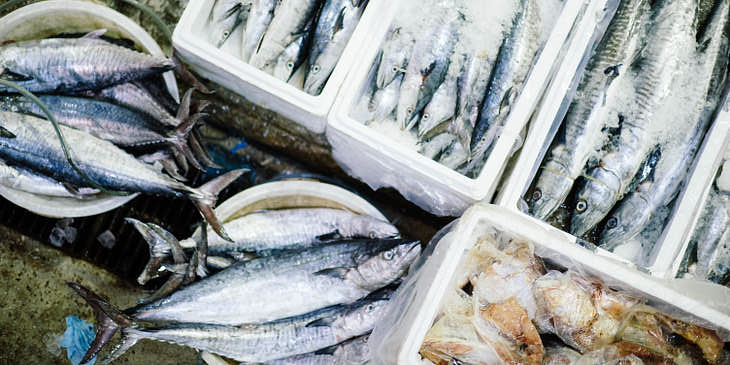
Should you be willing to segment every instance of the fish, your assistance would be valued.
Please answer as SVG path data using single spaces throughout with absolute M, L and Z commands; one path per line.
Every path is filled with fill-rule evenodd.
M 423 138 L 435 129 L 439 129 L 439 126 L 444 125 L 443 129 L 445 130 L 449 120 L 453 117 L 456 111 L 457 103 L 457 81 L 460 75 L 460 72 L 464 63 L 464 57 L 457 57 L 450 62 L 445 79 L 437 89 L 431 100 L 425 107 L 418 125 L 418 137 Z
M 197 188 L 187 186 L 155 170 L 107 141 L 99 139 L 85 132 L 60 125 L 60 130 L 69 148 L 75 164 L 92 180 L 104 188 L 117 191 L 136 192 L 176 198 L 187 198 L 192 202 L 218 235 L 224 238 L 228 237 L 211 208 L 215 203 L 219 191 L 243 174 L 244 170 L 233 170 Z M 0 157 L 9 163 L 25 166 L 34 171 L 75 186 L 88 186 L 88 182 L 72 168 L 66 159 L 55 130 L 48 121 L 32 116 L 9 112 L 0 112 L 0 127 L 10 132 L 13 136 L 0 136 Z
M 334 69 L 342 53 L 357 25 L 363 12 L 369 1 L 365 0 L 326 0 L 317 20 L 312 41 L 312 46 L 309 53 L 307 67 L 305 71 L 304 90 L 310 94 L 315 95 L 319 94 L 324 87 L 327 80 Z
M 727 195 L 722 193 L 713 185 L 706 201 L 700 220 L 702 223 L 692 236 L 690 245 L 695 246 L 697 253 L 697 275 L 701 277 L 707 277 L 707 274 L 711 272 L 715 254 L 716 251 L 722 252 L 723 239 L 725 239 L 728 225 L 730 225 L 730 215 L 727 209 L 729 199 Z
M 696 5 L 692 0 L 662 3 L 656 14 L 657 19 L 635 68 L 636 92 L 635 100 L 627 106 L 629 111 L 622 120 L 616 144 L 611 146 L 601 157 L 599 164 L 588 171 L 574 198 L 575 203 L 572 212 L 570 232 L 577 236 L 582 236 L 602 220 L 618 200 L 625 194 L 635 175 L 653 146 L 654 137 L 650 132 L 656 110 L 667 97 L 680 66 L 680 59 L 683 42 L 694 42 L 691 35 Z
M 415 42 L 412 34 L 401 27 L 394 27 L 389 33 L 382 47 L 382 60 L 377 69 L 376 84 L 379 89 L 383 89 L 399 76 L 404 74 Z
M 459 14 L 454 15 L 447 13 L 439 22 L 428 28 L 423 36 L 415 42 L 400 89 L 397 110 L 397 122 L 401 129 L 412 128 L 410 121 L 417 116 L 430 101 L 438 86 L 444 81 L 450 62 L 450 58 L 458 38 L 457 30 L 458 22 L 464 18 Z
M 273 17 L 277 2 L 277 0 L 253 0 L 250 12 L 249 19 L 246 23 L 242 53 L 242 59 L 245 61 L 249 61 L 253 53 L 255 52 L 261 41 L 263 36 Z
M 39 174 L 19 166 L 9 166 L 0 159 L 0 184 L 7 187 L 33 194 L 56 197 L 86 199 L 98 196 L 100 191 L 96 189 L 83 187 L 79 188 L 68 186 L 58 181 L 44 175 Z
M 601 130 L 606 124 L 606 109 L 611 108 L 605 104 L 612 94 L 617 92 L 616 79 L 624 77 L 626 65 L 633 53 L 630 43 L 637 38 L 640 21 L 648 11 L 649 5 L 646 0 L 621 1 L 612 21 L 590 60 L 575 97 L 570 106 L 565 118 L 560 143 L 551 149 L 550 156 L 540 169 L 533 189 L 527 200 L 529 205 L 531 215 L 542 220 L 547 219 L 567 197 L 576 178 L 580 176 L 588 160 L 596 155 L 606 135 Z M 612 66 L 615 71 L 605 74 Z
M 370 111 L 374 114 L 373 121 L 382 121 L 391 117 L 396 109 L 398 103 L 400 86 L 404 76 L 400 74 L 393 79 L 388 85 L 383 88 L 376 90 L 372 97 L 368 107 Z
M 443 165 L 451 169 L 455 170 L 461 166 L 468 162 L 469 154 L 468 150 L 465 150 L 461 144 L 457 140 L 440 155 L 438 162 Z
M 353 302 L 401 277 L 421 251 L 418 241 L 392 240 L 348 241 L 275 256 L 264 257 L 238 263 L 192 284 L 158 301 L 136 308 L 132 314 L 137 320 L 154 321 L 191 322 L 230 325 L 249 323 L 261 323 L 299 315 L 332 305 Z M 234 306 L 230 305 L 231 298 L 244 298 Z
M 368 336 L 360 336 L 344 342 L 335 346 L 312 353 L 294 356 L 282 359 L 274 360 L 266 362 L 266 365 L 329 365 L 333 364 L 344 365 L 361 365 L 367 363 L 371 358 L 371 354 L 368 342 Z
M 145 88 L 136 82 L 127 83 L 116 85 L 96 91 L 89 91 L 82 95 L 113 103 L 117 105 L 125 107 L 150 116 L 162 126 L 171 127 L 175 127 L 179 126 L 187 115 L 183 115 L 177 117 L 171 114 L 165 106 L 161 103 Z M 186 107 L 189 111 L 189 98 Z
M 453 144 L 456 139 L 454 136 L 448 133 L 443 133 L 422 141 L 419 144 L 419 152 L 426 157 L 433 159 L 437 159 L 448 148 L 453 145 Z
M 251 0 L 216 0 L 212 8 L 209 19 L 212 28 L 209 34 L 209 40 L 219 49 L 228 39 L 233 32 L 247 17 L 251 7 Z
M 536 53 L 539 47 L 539 27 L 540 21 L 539 14 L 535 0 L 520 0 L 519 9 L 512 20 L 512 26 L 508 34 L 503 41 L 493 69 L 487 93 L 481 109 L 480 116 L 474 128 L 472 136 L 470 166 L 466 170 L 471 170 L 483 160 L 502 127 L 511 107 L 520 91 L 529 71 Z
M 321 7 L 323 0 L 280 0 L 275 9 L 273 18 L 262 38 L 258 48 L 249 61 L 252 66 L 262 70 L 268 70 L 274 66 L 279 56 L 285 49 L 289 45 L 298 37 L 308 30 L 311 25 L 314 16 Z
M 381 291 L 351 304 L 334 306 L 300 316 L 263 324 L 249 324 L 238 326 L 233 326 L 198 323 L 182 323 L 147 326 L 138 325 L 135 318 L 127 316 L 117 309 L 105 302 L 101 303 L 103 309 L 96 312 L 101 329 L 98 333 L 103 334 L 110 329 L 114 331 L 121 326 L 122 337 L 121 341 L 105 361 L 111 361 L 125 352 L 141 339 L 149 339 L 177 344 L 211 352 L 244 362 L 264 362 L 315 351 L 332 346 L 351 338 L 370 332 L 378 319 L 382 316 L 387 307 L 391 291 Z M 96 294 L 76 283 L 68 284 L 95 309 L 99 304 Z M 90 358 L 96 355 L 97 350 L 92 347 L 84 358 Z
M 297 69 L 305 60 L 303 49 L 308 43 L 309 32 L 305 32 L 284 49 L 284 51 L 280 54 L 274 67 L 274 76 L 283 81 L 288 82 L 293 74 Z
M 31 92 L 38 93 L 66 93 L 103 88 L 144 78 L 174 69 L 175 65 L 172 60 L 159 56 L 154 56 L 112 44 L 99 38 L 106 30 L 98 30 L 80 38 L 52 38 L 11 43 L 0 46 L 0 77 L 16 83 Z M 15 92 L 15 90 L 0 85 L 0 92 Z
M 419 355 L 437 365 L 470 364 L 486 365 L 503 363 L 501 359 L 490 345 L 484 343 L 478 335 L 472 321 L 472 316 L 467 316 L 451 313 L 447 313 L 435 322 L 428 331 L 419 350 Z
M 461 74 L 457 82 L 457 100 L 456 115 L 449 126 L 449 131 L 457 136 L 462 146 L 465 150 L 470 150 L 471 146 L 472 132 L 479 116 L 480 108 L 482 102 L 486 94 L 491 73 L 492 61 L 485 53 L 478 53 L 476 54 L 468 55 Z
M 544 354 L 544 347 L 538 331 L 528 316 L 526 311 L 517 301 L 514 296 L 505 301 L 497 303 L 491 303 L 483 307 L 475 303 L 475 316 L 472 322 L 480 338 L 494 349 L 502 363 L 517 364 L 526 364 L 541 365 Z

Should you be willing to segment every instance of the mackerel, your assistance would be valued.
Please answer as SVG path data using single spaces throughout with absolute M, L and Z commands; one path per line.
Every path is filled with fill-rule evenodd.
M 300 36 L 287 46 L 277 59 L 273 72 L 274 76 L 283 81 L 288 82 L 293 74 L 304 61 L 305 59 L 304 55 L 305 55 L 304 49 L 307 45 L 310 32 L 306 32 Z
M 179 126 L 184 121 L 170 113 L 167 108 L 157 101 L 155 97 L 145 88 L 135 82 L 131 82 L 106 88 L 96 91 L 89 92 L 85 95 L 122 106 L 150 116 L 162 126 L 173 127 Z
M 696 5 L 694 0 L 664 1 L 656 15 L 655 23 L 636 69 L 636 92 L 635 105 L 628 105 L 630 112 L 623 118 L 617 144 L 613 146 L 601 157 L 599 165 L 588 171 L 586 179 L 576 195 L 570 230 L 574 235 L 581 236 L 591 229 L 606 216 L 613 205 L 623 196 L 652 146 L 654 137 L 650 134 L 657 108 L 666 100 L 680 66 L 683 52 L 688 42 L 694 42 L 691 33 Z
M 464 58 L 457 56 L 455 61 L 452 57 L 445 79 L 437 89 L 428 105 L 424 109 L 423 114 L 418 124 L 418 135 L 421 139 L 434 129 L 438 129 L 442 125 L 448 125 L 448 121 L 453 118 L 457 105 L 457 82 L 462 68 L 464 64 Z
M 250 60 L 251 56 L 256 50 L 260 43 L 264 34 L 274 15 L 274 11 L 278 0 L 253 0 L 250 12 L 249 19 L 246 23 L 242 53 L 242 59 L 247 62 Z
M 721 271 L 714 267 L 718 263 L 724 265 L 724 270 L 728 270 L 730 266 L 730 261 L 721 262 L 717 262 L 717 258 L 724 256 L 723 252 L 729 249 L 722 246 L 728 244 L 727 236 L 728 226 L 730 223 L 730 215 L 728 211 L 729 201 L 728 195 L 721 192 L 713 185 L 706 201 L 704 211 L 700 218 L 702 222 L 693 235 L 691 244 L 696 245 L 697 255 L 697 268 L 696 272 L 698 276 L 706 278 L 712 273 Z
M 376 84 L 378 88 L 382 89 L 389 85 L 396 77 L 405 73 L 408 62 L 412 52 L 415 41 L 411 33 L 400 27 L 396 27 L 390 31 L 382 49 L 382 60 L 378 66 Z
M 13 81 L 32 92 L 73 92 L 103 88 L 147 77 L 173 69 L 175 66 L 172 60 L 162 57 L 150 55 L 115 45 L 98 38 L 104 30 L 90 33 L 86 37 L 72 39 L 68 38 L 54 38 L 17 42 L 0 46 L 0 77 Z M 0 92 L 16 92 L 5 87 L 0 87 Z
M 212 210 L 217 198 L 218 191 L 240 176 L 244 170 L 232 171 L 197 188 L 191 188 L 151 168 L 109 142 L 97 138 L 85 132 L 60 125 L 60 131 L 70 149 L 70 154 L 78 168 L 92 180 L 106 189 L 119 191 L 138 192 L 176 198 L 186 197 L 192 201 L 206 220 L 213 226 L 216 232 L 223 237 L 227 237 L 221 225 Z M 87 186 L 88 182 L 68 164 L 53 126 L 48 121 L 31 116 L 9 112 L 0 112 L 0 126 L 6 133 L 0 133 L 0 157 L 11 163 L 25 166 L 34 171 L 77 186 Z
M 449 127 L 449 131 L 457 136 L 464 149 L 469 149 L 473 131 L 479 115 L 481 103 L 484 99 L 491 74 L 492 61 L 486 54 L 478 53 L 468 56 L 460 76 L 457 82 L 457 100 L 456 115 Z
M 216 47 L 220 48 L 230 36 L 233 32 L 248 16 L 251 6 L 251 0 L 216 0 L 211 11 L 209 20 L 213 28 L 209 34 L 210 40 Z
M 7 165 L 0 160 L 0 184 L 13 189 L 35 194 L 57 197 L 72 198 L 77 198 L 81 199 L 95 196 L 100 193 L 97 189 L 87 188 L 73 188 L 53 179 L 21 167 Z
M 265 365 L 330 365 L 334 364 L 339 365 L 361 365 L 367 363 L 372 357 L 368 343 L 368 336 L 361 336 L 347 341 L 330 348 L 307 354 L 293 356 L 291 357 L 266 362 Z
M 369 111 L 374 112 L 374 121 L 382 121 L 391 117 L 396 109 L 398 103 L 400 86 L 403 79 L 403 74 L 398 74 L 386 87 L 376 90 L 368 106 Z
M 528 201 L 530 205 L 530 213 L 540 219 L 546 219 L 566 198 L 575 180 L 581 173 L 588 160 L 596 155 L 606 135 L 601 131 L 606 124 L 605 101 L 612 93 L 617 93 L 615 79 L 623 77 L 633 51 L 630 44 L 635 38 L 643 15 L 649 11 L 649 3 L 645 0 L 622 0 L 616 13 L 588 66 L 578 88 L 579 91 L 572 102 L 566 116 L 560 143 L 551 150 L 550 156 L 540 169 L 535 186 Z

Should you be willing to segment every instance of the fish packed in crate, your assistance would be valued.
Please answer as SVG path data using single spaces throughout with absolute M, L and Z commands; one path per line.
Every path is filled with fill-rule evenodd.
M 105 30 L 98 30 L 80 37 L 50 38 L 8 43 L 0 46 L 0 76 L 36 94 L 60 125 L 57 132 L 38 103 L 25 96 L 13 94 L 16 90 L 6 85 L 0 88 L 0 183 L 13 189 L 51 197 L 92 198 L 103 192 L 138 192 L 191 200 L 220 235 L 226 237 L 212 210 L 220 190 L 241 175 L 242 171 L 232 172 L 197 188 L 186 186 L 183 175 L 191 164 L 202 171 L 203 164 L 214 165 L 192 128 L 201 117 L 200 106 L 191 103 L 192 90 L 187 92 L 179 106 L 162 90 L 156 76 L 177 66 L 171 59 L 145 54 L 122 45 L 124 41 L 103 37 Z M 59 134 L 65 138 L 65 146 L 60 143 Z M 175 115 L 172 107 L 179 108 Z
M 400 14 L 409 14 L 396 18 L 389 31 L 363 88 L 361 97 L 351 114 L 353 118 L 380 130 L 391 138 L 446 166 L 470 177 L 478 175 L 495 142 L 499 137 L 511 108 L 522 89 L 534 60 L 551 29 L 562 5 L 557 1 L 513 0 L 495 3 L 467 0 L 432 0 L 424 3 L 416 1 L 402 4 Z
M 533 242 L 491 229 L 480 235 L 457 271 L 453 284 L 447 291 L 437 315 L 424 339 L 419 352 L 426 359 L 436 364 L 657 364 L 724 363 L 728 355 L 723 349 L 724 343 L 715 331 L 674 318 L 647 304 L 643 299 L 611 288 L 600 280 L 580 272 L 560 267 L 552 267 L 535 254 Z
M 622 0 L 612 21 L 591 56 L 559 130 L 524 197 L 530 214 L 641 265 L 649 265 L 654 247 L 665 228 L 677 196 L 687 177 L 724 94 L 728 55 L 728 1 L 713 2 L 688 0 L 668 1 Z
M 191 347 L 248 363 L 294 364 L 325 363 L 363 364 L 371 357 L 366 337 L 383 313 L 394 288 L 421 252 L 420 242 L 399 238 L 399 231 L 388 222 L 342 209 L 326 208 L 294 208 L 288 209 L 255 211 L 226 222 L 224 226 L 232 241 L 222 240 L 203 229 L 193 237 L 180 241 L 157 225 L 128 219 L 150 244 L 150 260 L 138 281 L 142 284 L 160 275 L 168 275 L 167 281 L 151 297 L 140 299 L 138 306 L 120 311 L 81 285 L 74 283 L 69 284 L 96 312 L 99 329 L 94 343 L 85 356 L 86 360 L 93 358 L 119 329 L 122 334 L 121 341 L 106 358 L 115 359 L 141 339 L 152 339 Z M 221 270 L 209 276 L 208 270 Z
M 690 277 L 701 280 L 707 280 L 726 286 L 730 285 L 730 225 L 730 162 L 727 155 L 720 172 L 716 175 L 706 199 L 697 224 L 689 242 L 682 264 L 679 268 L 679 275 L 683 277 Z
M 217 47 L 227 49 L 245 62 L 284 81 L 296 84 L 309 94 L 319 95 L 338 61 L 347 43 L 355 29 L 369 0 L 216 0 L 213 6 L 208 20 L 209 28 L 209 41 Z M 293 76 L 301 67 L 303 71 L 303 79 L 294 80 Z

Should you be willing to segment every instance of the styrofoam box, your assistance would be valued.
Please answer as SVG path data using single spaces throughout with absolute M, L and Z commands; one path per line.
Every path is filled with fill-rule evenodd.
M 701 151 L 695 159 L 694 166 L 687 184 L 683 185 L 670 217 L 661 235 L 655 244 L 645 269 L 657 277 L 675 277 L 678 267 L 674 258 L 684 253 L 704 200 L 709 191 L 709 185 L 722 159 L 723 148 L 730 140 L 730 112 L 723 110 L 718 114 L 706 134 Z M 571 94 L 570 89 L 576 87 L 585 65 L 578 65 L 579 55 L 569 52 L 546 92 L 542 102 L 535 114 L 523 148 L 515 164 L 512 174 L 506 179 L 494 202 L 510 209 L 521 210 L 523 196 L 532 183 L 543 160 L 563 120 L 570 102 L 565 96 Z M 581 50 L 587 44 L 601 39 L 589 33 L 576 32 L 576 38 L 571 40 L 570 49 Z M 635 267 L 636 264 L 616 254 L 598 247 L 595 252 Z
M 208 40 L 207 25 L 214 0 L 196 0 L 189 2 L 173 33 L 173 45 L 180 55 L 198 74 L 231 90 L 264 108 L 271 110 L 305 127 L 315 133 L 323 133 L 325 129 L 326 117 L 341 86 L 359 48 L 367 41 L 369 34 L 361 29 L 369 29 L 384 8 L 392 7 L 393 2 L 385 0 L 371 0 L 362 15 L 360 21 L 321 93 L 315 96 L 308 93 L 248 64 L 235 55 L 218 48 Z
M 416 151 L 401 146 L 387 136 L 352 118 L 350 114 L 359 99 L 364 82 L 397 11 L 398 7 L 392 7 L 383 12 L 369 30 L 368 42 L 363 45 L 328 118 L 327 137 L 332 147 L 333 156 L 343 169 L 351 175 L 365 182 L 373 188 L 394 187 L 407 199 L 433 214 L 445 216 L 458 216 L 470 205 L 476 202 L 490 199 L 517 141 L 521 141 L 520 134 L 530 117 L 563 53 L 562 48 L 581 13 L 602 11 L 606 1 L 566 0 L 553 29 L 537 58 L 505 124 L 505 128 L 488 158 L 480 174 L 475 179 L 469 178 L 420 154 Z
M 387 316 L 397 312 L 398 322 L 393 318 L 380 326 L 389 327 L 384 331 L 377 329 L 371 337 L 380 336 L 374 346 L 379 346 L 375 351 L 385 350 L 383 344 L 396 355 L 396 359 L 381 359 L 385 363 L 410 364 L 431 364 L 426 360 L 422 360 L 418 352 L 425 336 L 432 325 L 442 305 L 443 298 L 453 284 L 462 262 L 479 237 L 491 227 L 504 234 L 533 242 L 536 254 L 552 264 L 603 280 L 606 285 L 647 299 L 649 303 L 679 318 L 724 331 L 730 329 L 730 316 L 710 306 L 705 302 L 683 295 L 680 290 L 671 286 L 670 282 L 635 271 L 611 259 L 596 255 L 587 249 L 576 245 L 574 237 L 528 215 L 502 207 L 479 203 L 467 210 L 449 233 L 443 236 L 434 249 L 433 253 L 420 269 L 415 282 L 406 281 L 403 285 L 404 289 L 394 299 L 394 306 L 402 305 L 406 308 L 391 309 Z

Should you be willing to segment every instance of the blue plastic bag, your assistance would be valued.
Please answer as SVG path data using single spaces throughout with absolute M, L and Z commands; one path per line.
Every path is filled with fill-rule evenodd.
M 68 358 L 73 365 L 79 365 L 83 357 L 93 341 L 95 335 L 94 324 L 88 323 L 76 316 L 69 316 L 65 318 L 67 327 L 60 342 L 60 347 L 66 348 Z M 85 364 L 92 365 L 95 363 L 96 357 L 95 357 Z

